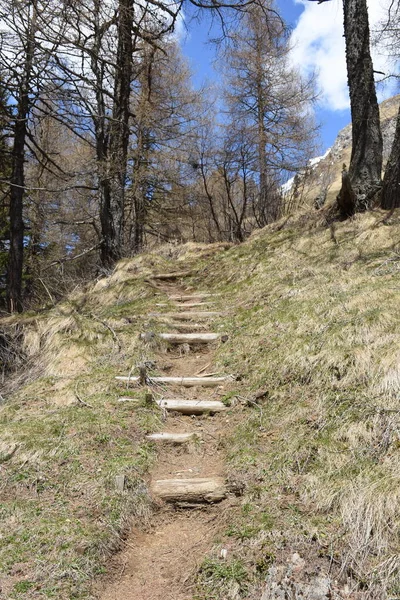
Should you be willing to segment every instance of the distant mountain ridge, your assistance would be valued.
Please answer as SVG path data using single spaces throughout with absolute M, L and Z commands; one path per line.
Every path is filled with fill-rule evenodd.
M 349 166 L 351 154 L 352 126 L 350 123 L 340 131 L 333 145 L 323 156 L 312 159 L 304 172 L 297 175 L 283 187 L 284 196 L 291 196 L 291 205 L 297 207 L 316 205 L 317 207 L 336 198 L 341 186 L 341 175 L 343 164 Z M 380 105 L 381 124 L 383 140 L 383 156 L 385 165 L 389 156 L 395 133 L 397 114 L 400 102 L 400 94 L 383 101 Z

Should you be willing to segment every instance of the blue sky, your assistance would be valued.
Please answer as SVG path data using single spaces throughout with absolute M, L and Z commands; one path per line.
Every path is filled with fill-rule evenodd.
M 294 63 L 304 75 L 313 71 L 317 71 L 320 97 L 316 107 L 316 116 L 321 125 L 321 152 L 332 145 L 339 130 L 350 122 L 343 36 L 343 20 L 341 0 L 334 0 L 321 4 L 304 0 L 276 0 L 281 14 L 293 31 L 292 40 L 294 47 Z M 195 85 L 199 86 L 205 80 L 218 81 L 219 77 L 212 64 L 215 52 L 213 45 L 208 42 L 217 29 L 206 16 L 200 22 L 187 20 L 188 33 L 181 38 L 183 52 L 188 58 L 195 73 L 194 78 Z M 373 30 L 384 14 L 384 10 L 389 0 L 368 0 L 370 15 L 370 25 Z M 374 64 L 376 69 L 387 71 L 386 59 L 378 47 L 374 51 Z M 394 90 L 380 91 L 380 100 L 394 92 Z

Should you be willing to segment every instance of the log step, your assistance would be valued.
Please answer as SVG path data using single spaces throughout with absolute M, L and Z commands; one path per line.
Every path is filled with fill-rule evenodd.
M 185 295 L 181 295 L 177 294 L 168 296 L 169 300 L 174 301 L 186 302 L 187 301 L 196 301 L 202 299 L 212 297 L 214 297 L 218 294 L 206 293 L 196 293 L 198 294 Z
M 177 301 L 176 304 L 177 307 L 186 309 L 187 308 L 191 308 L 206 307 L 211 305 L 215 303 L 211 301 L 201 302 L 184 302 L 179 304 L 179 301 Z
M 166 317 L 178 320 L 189 320 L 187 321 L 204 320 L 216 317 L 224 316 L 224 313 L 213 311 L 209 311 L 189 312 L 181 311 L 183 312 L 159 313 L 149 313 L 149 317 Z
M 165 376 L 163 377 L 152 377 L 147 381 L 151 384 L 165 384 L 176 385 L 184 387 L 194 387 L 198 386 L 205 387 L 216 387 L 222 385 L 227 382 L 232 380 L 232 376 L 208 377 L 169 377 Z M 128 384 L 135 384 L 139 383 L 141 378 L 138 376 L 131 377 L 127 376 L 117 376 L 115 380 Z
M 188 415 L 199 415 L 205 413 L 216 413 L 225 411 L 228 407 L 219 401 L 205 400 L 167 399 L 163 399 L 158 401 L 157 402 L 158 406 L 168 411 L 173 411 Z
M 153 495 L 167 502 L 176 503 L 180 502 L 187 503 L 212 503 L 221 501 L 227 497 L 228 489 L 224 479 L 221 477 L 213 478 L 181 479 L 161 480 L 157 480 L 152 484 L 151 489 Z
M 195 432 L 191 433 L 174 433 L 162 432 L 160 433 L 155 433 L 146 435 L 146 439 L 150 441 L 158 442 L 162 443 L 183 444 L 188 442 L 197 440 L 201 438 L 201 436 Z
M 181 332 L 194 333 L 192 332 L 201 331 L 206 332 L 208 327 L 207 323 L 192 323 L 178 322 L 174 322 L 169 319 L 164 318 L 160 317 L 157 321 Z
M 155 274 L 151 275 L 150 279 L 161 280 L 174 280 L 185 277 L 191 276 L 193 273 L 190 271 L 180 271 L 176 272 L 160 274 Z
M 185 333 L 187 334 L 179 333 L 159 333 L 154 335 L 162 340 L 169 342 L 171 344 L 206 344 L 212 342 L 219 341 L 217 340 L 226 341 L 228 336 L 224 336 L 218 333 Z M 139 338 L 148 341 L 149 337 L 149 333 L 142 333 Z

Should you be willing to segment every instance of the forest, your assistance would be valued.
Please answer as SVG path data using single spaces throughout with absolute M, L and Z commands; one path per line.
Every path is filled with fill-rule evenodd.
M 315 96 L 314 81 L 302 79 L 290 64 L 289 32 L 271 2 L 193 3 L 186 9 L 182 3 L 99 0 L 71 1 L 28 0 L 3 3 L 0 8 L 1 36 L 0 61 L 1 83 L 1 203 L 0 276 L 3 307 L 11 312 L 57 299 L 80 280 L 109 271 L 120 257 L 130 256 L 159 241 L 243 241 L 255 227 L 263 227 L 282 214 L 280 187 L 284 174 L 297 172 L 312 156 L 316 128 L 312 118 L 311 104 Z M 207 11 L 218 21 L 220 70 L 223 75 L 219 89 L 194 89 L 189 67 L 181 52 L 175 28 L 185 10 L 194 24 Z

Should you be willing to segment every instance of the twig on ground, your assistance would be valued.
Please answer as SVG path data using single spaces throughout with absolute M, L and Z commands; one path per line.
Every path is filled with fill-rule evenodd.
M 93 409 L 94 407 L 86 402 L 82 399 L 78 392 L 77 385 L 75 388 L 75 396 L 79 403 L 89 408 Z
M 112 327 L 106 322 L 93 313 L 90 313 L 90 316 L 100 323 L 107 329 L 110 331 L 116 344 L 117 344 L 118 350 L 119 351 L 121 351 L 122 345 L 116 333 Z
M 208 363 L 197 372 L 196 371 L 195 376 L 197 376 L 204 372 L 211 364 L 212 363 Z

